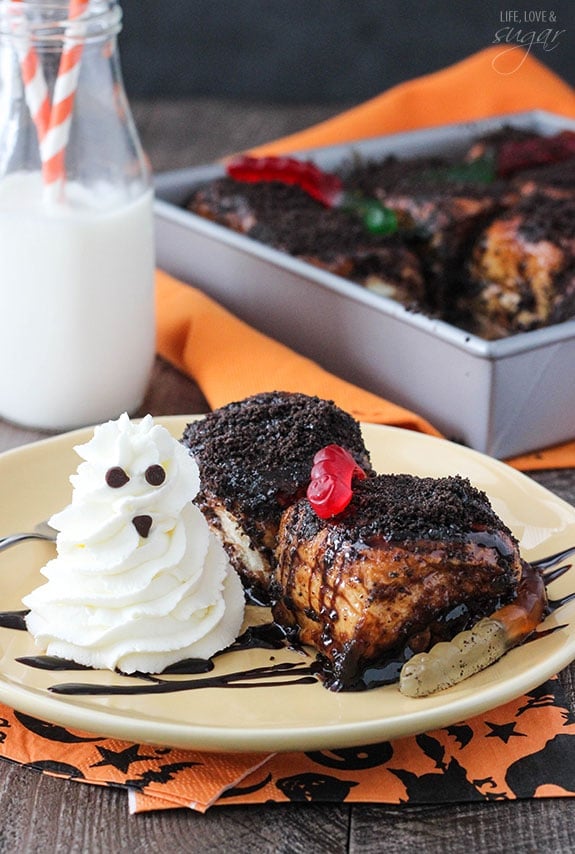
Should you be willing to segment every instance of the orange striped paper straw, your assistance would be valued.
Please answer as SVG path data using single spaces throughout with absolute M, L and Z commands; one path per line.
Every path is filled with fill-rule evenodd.
M 42 68 L 35 50 L 29 39 L 20 36 L 18 32 L 14 32 L 14 43 L 20 66 L 24 88 L 24 94 L 29 111 L 35 126 L 40 144 L 45 137 L 49 126 L 51 108 L 48 89 Z M 21 0 L 14 0 L 14 2 L 21 2 Z
M 90 0 L 70 0 L 68 32 L 65 38 L 53 94 L 48 130 L 41 142 L 44 181 L 55 194 L 61 192 L 66 173 L 65 166 L 65 156 L 78 81 L 83 46 L 77 37 L 83 33 L 74 25 L 87 9 Z

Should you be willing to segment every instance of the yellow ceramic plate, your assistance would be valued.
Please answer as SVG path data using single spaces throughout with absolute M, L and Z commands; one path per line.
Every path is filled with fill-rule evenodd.
M 45 720 L 101 734 L 143 742 L 216 751 L 309 750 L 361 745 L 412 734 L 457 722 L 494 707 L 532 689 L 575 659 L 575 600 L 548 618 L 546 626 L 566 626 L 524 647 L 513 650 L 493 666 L 455 687 L 427 699 L 408 699 L 393 685 L 358 694 L 333 694 L 318 684 L 293 684 L 293 676 L 274 678 L 257 687 L 213 687 L 162 694 L 82 696 L 57 695 L 47 690 L 57 682 L 86 682 L 106 686 L 143 683 L 105 671 L 52 672 L 35 669 L 15 661 L 19 657 L 37 654 L 31 637 L 24 631 L 0 627 L 0 700 L 12 707 Z M 523 475 L 497 461 L 463 447 L 417 433 L 388 427 L 364 425 L 364 434 L 376 470 L 434 476 L 461 473 L 487 492 L 496 510 L 519 539 L 524 557 L 529 560 L 553 553 L 575 544 L 575 509 Z M 71 496 L 69 477 L 80 461 L 72 448 L 90 437 L 91 430 L 80 430 L 8 452 L 0 456 L 0 534 L 27 529 L 65 505 Z M 38 570 L 53 553 L 53 545 L 29 541 L 0 554 L 1 611 L 22 609 L 21 598 L 44 580 Z M 210 676 L 272 666 L 284 661 L 305 665 L 307 659 L 294 651 L 255 650 L 230 652 L 216 659 L 216 668 Z M 550 594 L 555 600 L 575 591 L 575 568 L 551 585 Z M 179 438 L 188 419 L 183 416 L 159 419 Z M 256 609 L 255 619 L 267 620 L 267 610 Z M 173 675 L 172 680 L 191 678 Z

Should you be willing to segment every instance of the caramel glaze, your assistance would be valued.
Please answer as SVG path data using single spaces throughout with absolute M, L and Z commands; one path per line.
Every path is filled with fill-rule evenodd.
M 524 562 L 522 574 L 519 584 L 516 598 L 496 611 L 491 618 L 504 626 L 509 646 L 515 646 L 531 635 L 545 616 L 549 609 L 543 577 L 537 569 Z

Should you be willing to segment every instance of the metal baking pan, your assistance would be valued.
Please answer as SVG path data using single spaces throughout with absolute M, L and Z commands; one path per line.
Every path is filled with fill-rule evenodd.
M 224 173 L 220 164 L 161 173 L 156 178 L 155 225 L 158 266 L 175 276 L 198 287 L 254 327 L 284 343 L 338 375 L 418 413 L 434 424 L 444 435 L 494 457 L 505 458 L 575 438 L 575 320 L 489 342 L 445 323 L 410 311 L 394 301 L 193 214 L 182 208 L 194 187 Z M 441 153 L 456 153 L 466 148 L 473 139 L 507 124 L 551 135 L 567 128 L 575 130 L 575 121 L 538 111 L 400 134 L 298 153 L 299 158 L 312 159 L 321 167 L 331 171 L 353 154 L 368 159 L 394 154 L 402 158 Z

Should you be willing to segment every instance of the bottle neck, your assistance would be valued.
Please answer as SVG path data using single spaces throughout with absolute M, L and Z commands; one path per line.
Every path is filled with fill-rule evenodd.
M 65 41 L 68 45 L 72 43 L 86 44 L 107 39 L 118 34 L 122 27 L 122 11 L 116 0 L 90 0 L 86 4 L 52 0 L 48 3 L 37 0 L 0 0 L 0 38 L 14 40 L 25 39 L 29 45 L 41 50 L 60 50 Z M 74 8 L 78 14 L 73 16 Z
M 121 27 L 121 10 L 116 0 L 91 0 L 84 5 L 79 1 L 0 0 L 0 177 L 17 172 L 41 172 L 49 198 L 63 199 L 65 185 L 74 183 L 95 192 L 97 187 L 105 185 L 115 189 L 107 195 L 133 198 L 149 189 L 150 170 L 140 144 L 123 85 L 116 37 Z M 82 9 L 84 13 L 74 18 L 74 11 Z

